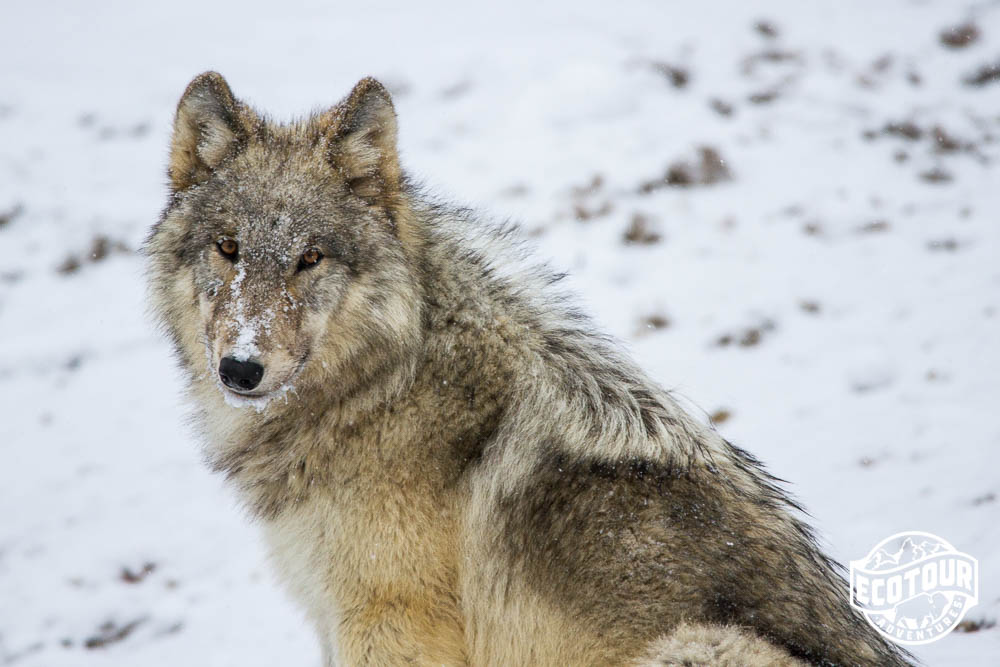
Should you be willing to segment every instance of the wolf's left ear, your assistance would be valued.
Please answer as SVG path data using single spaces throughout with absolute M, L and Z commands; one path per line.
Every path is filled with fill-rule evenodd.
M 169 176 L 172 189 L 177 192 L 204 181 L 226 158 L 235 153 L 248 136 L 248 121 L 251 113 L 247 107 L 236 100 L 224 78 L 216 72 L 206 72 L 193 79 L 179 101 L 174 123 L 169 169 Z
M 396 116 L 389 92 L 381 83 L 372 78 L 364 78 L 356 85 L 348 97 L 333 110 L 333 119 L 326 135 L 327 159 L 345 177 L 354 193 L 370 202 L 390 207 L 400 189 L 402 180 L 397 151 L 397 129 Z

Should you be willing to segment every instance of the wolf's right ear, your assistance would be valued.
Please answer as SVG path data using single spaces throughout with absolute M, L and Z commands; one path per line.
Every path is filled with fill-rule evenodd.
M 224 160 L 235 153 L 248 136 L 246 121 L 250 114 L 248 108 L 235 99 L 225 79 L 217 72 L 206 72 L 193 79 L 179 101 L 174 124 L 168 173 L 173 191 L 178 192 L 206 180 Z

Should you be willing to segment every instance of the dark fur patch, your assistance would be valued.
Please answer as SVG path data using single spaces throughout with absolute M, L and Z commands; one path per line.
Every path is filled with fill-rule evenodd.
M 875 655 L 886 664 L 902 664 L 846 604 L 846 591 L 835 591 L 812 544 L 788 544 L 787 533 L 776 519 L 769 525 L 767 516 L 706 468 L 636 459 L 610 461 L 572 457 L 552 443 L 534 472 L 528 487 L 503 501 L 502 551 L 536 589 L 585 622 L 598 635 L 638 644 L 658 637 L 683 620 L 743 626 L 815 664 L 870 664 Z

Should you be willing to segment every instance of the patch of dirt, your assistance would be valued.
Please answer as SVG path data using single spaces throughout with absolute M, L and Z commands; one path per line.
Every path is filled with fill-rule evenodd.
M 670 165 L 663 176 L 659 179 L 645 182 L 640 185 L 639 190 L 640 194 L 647 194 L 665 187 L 689 187 L 701 185 L 712 185 L 732 179 L 732 174 L 725 159 L 720 154 L 717 149 L 710 146 L 700 146 L 698 150 L 698 159 L 694 162 L 680 160 Z
M 700 178 L 699 183 L 706 185 L 731 180 L 732 175 L 725 161 L 716 149 L 707 146 L 699 148 L 700 158 Z
M 871 221 L 860 226 L 855 231 L 859 234 L 874 234 L 886 232 L 890 230 L 891 226 L 889 222 L 883 219 Z
M 571 195 L 574 199 L 571 209 L 572 217 L 578 221 L 585 221 L 609 215 L 614 209 L 611 199 L 606 196 L 599 199 L 598 197 L 602 192 L 604 185 L 604 177 L 597 172 L 586 184 L 571 187 Z
M 937 151 L 941 153 L 949 153 L 961 151 L 973 151 L 974 147 L 971 143 L 963 142 L 951 135 L 942 127 L 938 125 L 932 128 L 931 133 Z
M 113 242 L 107 237 L 102 235 L 95 237 L 92 243 L 89 254 L 90 261 L 95 262 L 101 261 L 108 257 L 109 253 L 113 250 L 123 252 L 127 252 L 130 250 L 121 242 Z
M 689 186 L 695 184 L 697 179 L 693 172 L 692 167 L 686 163 L 676 163 L 668 167 L 664 180 L 667 185 L 676 186 Z
M 992 503 L 996 501 L 996 495 L 991 492 L 973 498 L 972 503 L 973 506 L 979 506 Z
M 688 70 L 682 67 L 663 62 L 653 62 L 652 66 L 654 70 L 661 75 L 676 89 L 682 89 L 686 87 L 690 80 L 690 74 Z
M 772 21 L 765 19 L 759 19 L 754 23 L 753 30 L 766 39 L 776 39 L 779 35 L 779 30 Z
M 593 177 L 585 184 L 577 186 L 573 186 L 571 190 L 573 195 L 579 197 L 591 195 L 600 191 L 604 184 L 604 178 L 600 173 L 595 173 Z
M 714 98 L 709 101 L 710 108 L 721 116 L 726 117 L 730 117 L 734 114 L 734 109 L 733 105 L 719 98 Z
M 882 132 L 887 135 L 900 137 L 908 140 L 915 141 L 921 139 L 923 135 L 923 130 L 912 121 L 890 122 L 884 126 Z
M 803 58 L 800 52 L 794 51 L 775 49 L 767 49 L 747 55 L 742 62 L 741 68 L 744 75 L 749 75 L 754 73 L 760 65 L 794 64 L 800 66 L 803 62 Z
M 806 223 L 802 226 L 802 231 L 805 235 L 815 237 L 821 237 L 825 235 L 825 231 L 822 225 L 819 221 L 814 220 Z
M 127 254 L 133 252 L 123 241 L 115 240 L 103 235 L 97 235 L 92 241 L 88 252 L 81 257 L 76 254 L 68 255 L 56 268 L 57 272 L 64 275 L 70 275 L 81 269 L 85 263 L 96 263 L 104 260 L 113 254 Z
M 653 229 L 652 220 L 647 216 L 636 211 L 633 215 L 629 225 L 623 236 L 623 242 L 627 245 L 649 245 L 658 243 L 662 238 L 660 233 Z
M 901 140 L 921 146 L 926 146 L 929 154 L 936 156 L 947 157 L 963 154 L 971 155 L 983 164 L 987 159 L 980 151 L 977 141 L 990 142 L 988 133 L 973 141 L 960 138 L 940 124 L 922 127 L 912 120 L 887 121 L 881 128 L 864 130 L 862 137 L 868 141 L 873 141 L 882 136 Z M 951 181 L 954 176 L 948 171 L 939 165 L 918 174 L 919 178 L 928 183 L 945 183 Z M 893 154 L 893 160 L 900 164 L 910 161 L 910 150 L 897 149 Z
M 883 390 L 895 383 L 895 378 L 892 374 L 880 369 L 858 369 L 852 375 L 854 376 L 850 380 L 850 387 L 852 391 L 858 394 L 866 394 Z
M 755 105 L 761 105 L 768 104 L 776 100 L 781 95 L 776 89 L 771 89 L 751 94 L 747 97 L 748 102 Z
M 820 314 L 821 310 L 822 310 L 821 305 L 818 301 L 805 299 L 798 302 L 799 308 L 804 312 L 811 315 L 815 315 Z
M 981 35 L 979 28 L 973 22 L 969 22 L 947 28 L 941 31 L 939 38 L 942 45 L 951 49 L 961 49 L 969 46 L 977 41 Z
M 935 184 L 942 184 L 947 183 L 953 180 L 952 174 L 940 167 L 935 167 L 919 174 L 920 179 L 928 183 Z
M 663 330 L 671 326 L 671 322 L 669 318 L 661 314 L 653 314 L 641 318 L 639 324 L 639 328 L 636 335 L 639 336 L 655 331 Z
M 895 137 L 911 141 L 919 141 L 924 135 L 924 130 L 918 126 L 915 122 L 908 120 L 902 121 L 889 121 L 879 130 L 868 129 L 862 133 L 863 138 L 869 141 L 876 139 L 880 135 Z
M 83 645 L 90 650 L 104 648 L 124 640 L 138 627 L 147 620 L 144 618 L 139 618 L 119 626 L 114 621 L 110 620 L 104 623 L 98 628 L 98 632 L 85 640 Z
M 173 635 L 178 633 L 183 630 L 184 626 L 183 622 L 177 622 L 157 632 L 155 636 L 160 636 L 160 637 Z
M 20 204 L 16 204 L 6 211 L 0 211 L 0 230 L 7 226 L 23 213 L 23 206 Z
M 1000 82 L 1000 61 L 996 61 L 998 62 L 983 64 L 975 71 L 966 76 L 963 80 L 964 84 L 975 87 L 981 87 L 996 82 Z
M 122 567 L 119 576 L 120 580 L 129 584 L 136 584 L 141 582 L 156 569 L 156 564 L 151 562 L 146 562 L 137 570 L 133 570 L 128 567 Z
M 761 343 L 766 335 L 774 331 L 776 327 L 775 323 L 770 319 L 766 319 L 756 325 L 751 326 L 732 332 L 726 333 L 718 337 L 715 342 L 715 346 L 722 347 L 737 346 L 745 348 L 755 347 Z
M 895 69 L 896 57 L 891 53 L 884 53 L 868 64 L 865 70 L 857 74 L 856 78 L 856 82 L 860 87 L 868 89 L 877 89 L 889 79 Z M 920 77 L 911 70 L 906 73 L 906 76 L 912 85 L 917 85 L 913 80 L 913 76 Z
M 962 244 L 957 239 L 949 237 L 931 240 L 927 242 L 927 249 L 932 252 L 955 252 L 961 248 Z
M 718 408 L 709 415 L 709 418 L 712 425 L 720 425 L 730 420 L 732 414 L 730 410 L 726 408 Z
M 877 58 L 871 63 L 870 68 L 872 72 L 882 73 L 888 71 L 892 66 L 895 60 L 892 54 L 886 53 Z
M 102 141 L 111 141 L 123 137 L 135 139 L 140 139 L 149 134 L 151 128 L 149 123 L 145 122 L 140 122 L 135 124 L 123 127 L 117 127 L 109 125 L 103 125 L 96 129 L 98 139 Z M 93 114 L 85 114 L 78 119 L 78 124 L 81 128 L 88 129 L 95 128 L 96 118 Z
M 69 275 L 74 273 L 80 269 L 81 265 L 79 259 L 72 255 L 70 255 L 56 267 L 57 272 L 64 275 Z
M 956 625 L 955 632 L 970 633 L 990 629 L 996 626 L 996 619 L 966 619 Z
M 613 205 L 609 199 L 593 206 L 588 206 L 582 203 L 576 203 L 573 207 L 573 216 L 578 221 L 586 221 L 595 218 L 603 217 L 609 215 L 613 210 Z

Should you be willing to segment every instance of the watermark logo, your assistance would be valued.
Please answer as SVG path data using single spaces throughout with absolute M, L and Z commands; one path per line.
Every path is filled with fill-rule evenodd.
M 860 610 L 871 625 L 886 638 L 898 644 L 915 645 L 930 643 L 947 635 L 978 602 L 978 560 L 956 549 L 941 537 L 922 532 L 905 532 L 890 536 L 874 547 L 864 558 L 850 562 L 851 605 Z

